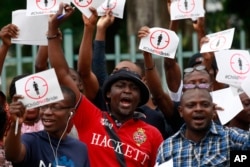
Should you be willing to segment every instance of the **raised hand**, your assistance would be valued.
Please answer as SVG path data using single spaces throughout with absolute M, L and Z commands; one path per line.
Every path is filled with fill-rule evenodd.
M 149 31 L 150 28 L 146 26 L 143 26 L 143 28 L 142 26 L 138 32 L 138 38 L 142 38 L 147 36 L 147 34 L 148 36 L 150 32 Z
M 60 25 L 72 15 L 74 11 L 74 7 L 70 6 L 70 5 L 65 3 L 62 3 L 59 5 L 59 9 L 56 14 L 50 16 L 49 21 L 49 29 L 48 36 L 55 35 L 57 32 Z M 63 12 L 64 10 L 64 14 Z M 52 34 L 53 33 L 55 34 Z
M 92 16 L 91 14 L 90 18 L 87 18 L 83 13 L 82 18 L 84 23 L 86 27 L 95 28 L 96 26 L 97 21 L 98 19 L 98 15 L 96 9 L 92 7 L 91 7 L 88 9 L 92 12 Z
M 1 29 L 0 34 L 0 38 L 1 38 L 4 45 L 9 46 L 11 45 L 11 38 L 17 38 L 19 30 L 17 26 L 13 24 L 9 24 L 5 26 Z
M 14 95 L 12 99 L 12 101 L 9 106 L 9 109 L 10 117 L 13 123 L 14 122 L 15 122 L 18 117 L 19 119 L 19 123 L 22 123 L 25 119 L 25 113 L 26 109 L 22 102 L 19 100 L 23 98 L 23 96 L 19 95 Z
M 115 19 L 116 18 L 112 15 L 112 11 L 111 10 L 107 10 L 105 15 L 99 18 L 98 22 L 97 23 L 97 28 L 101 28 L 106 30 L 110 25 L 112 25 Z

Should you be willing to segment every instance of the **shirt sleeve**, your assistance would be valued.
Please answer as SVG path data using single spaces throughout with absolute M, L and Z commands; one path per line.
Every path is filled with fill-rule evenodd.
M 100 86 L 102 86 L 104 82 L 108 75 L 106 65 L 105 48 L 105 41 L 94 41 L 93 53 L 92 68 L 93 72 L 96 76 L 98 80 Z
M 231 142 L 233 146 L 233 150 L 250 150 L 250 133 L 249 131 L 245 131 L 241 129 L 237 128 L 230 128 L 229 133 Z
M 180 85 L 177 92 L 173 92 L 170 90 L 169 89 L 169 94 L 171 99 L 176 102 L 180 101 L 181 95 L 182 95 L 183 81 L 181 81 Z

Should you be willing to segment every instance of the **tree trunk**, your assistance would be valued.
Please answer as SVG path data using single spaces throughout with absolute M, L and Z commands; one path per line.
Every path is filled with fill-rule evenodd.
M 167 0 L 128 0 L 126 1 L 127 21 L 127 34 L 128 36 L 132 35 L 137 34 L 138 30 L 143 26 L 154 27 L 160 27 L 167 28 L 168 23 L 169 21 L 169 17 L 167 9 Z
M 137 35 L 138 30 L 143 26 L 147 26 L 150 28 L 155 27 L 168 28 L 169 22 L 170 17 L 169 16 L 167 6 L 167 0 L 127 0 L 126 3 L 127 23 L 127 33 L 128 37 L 132 35 Z M 160 76 L 162 76 L 162 71 L 163 67 L 162 66 L 162 62 L 163 62 L 161 57 L 157 57 L 159 58 L 155 59 L 155 63 L 159 72 Z M 137 39 L 137 47 L 138 49 L 138 44 L 139 42 Z M 130 46 L 129 43 L 130 42 L 128 39 L 128 46 Z

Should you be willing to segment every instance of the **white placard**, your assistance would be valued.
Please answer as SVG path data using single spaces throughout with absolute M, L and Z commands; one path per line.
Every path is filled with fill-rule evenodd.
M 105 15 L 107 10 L 111 10 L 112 11 L 112 15 L 115 17 L 122 19 L 123 18 L 125 3 L 127 1 L 123 0 L 105 0 L 105 1 L 102 5 L 98 7 L 97 12 L 98 12 L 98 16 L 102 16 Z
M 241 87 L 243 90 L 248 96 L 249 98 L 250 96 L 250 85 L 249 87 L 250 83 L 250 74 L 248 74 L 245 80 L 242 82 Z
M 24 10 L 17 10 L 12 12 L 12 24 L 16 25 L 19 29 L 19 33 L 17 38 L 12 38 L 12 43 L 20 44 L 33 45 L 48 45 L 48 40 L 47 42 L 46 34 L 48 30 L 48 17 L 47 15 L 35 16 L 26 16 L 26 10 L 22 9 Z
M 141 39 L 139 46 L 139 49 L 156 55 L 166 57 L 174 59 L 176 51 L 178 46 L 179 40 L 179 39 L 175 32 L 170 30 L 165 29 L 156 27 L 150 28 L 150 34 L 147 36 Z
M 175 20 L 186 19 L 190 18 L 195 20 L 196 19 L 199 17 L 204 17 L 205 13 L 205 11 L 203 5 L 203 0 L 174 0 L 176 1 L 172 1 L 170 6 L 171 20 Z
M 89 9 L 89 7 L 93 7 L 97 9 L 105 0 L 73 0 L 71 1 L 75 6 L 77 8 L 88 18 L 92 15 L 92 13 Z
M 204 43 L 201 47 L 200 53 L 211 52 L 217 51 L 221 50 L 230 49 L 232 44 L 235 28 L 231 28 L 229 29 L 215 33 L 207 35 L 205 36 L 209 38 L 209 42 L 208 43 Z
M 218 72 L 216 76 L 216 80 L 219 82 L 225 83 L 231 85 L 233 85 L 239 88 L 241 84 L 250 72 L 250 56 L 248 51 L 246 50 L 223 50 L 221 51 L 215 52 L 215 57 L 218 67 Z
M 213 99 L 213 102 L 224 109 L 223 111 L 217 111 L 217 114 L 220 121 L 222 125 L 225 125 L 227 123 L 237 115 L 243 108 L 242 102 L 241 101 L 239 95 L 234 95 L 230 87 L 228 88 L 226 88 L 211 92 L 211 95 Z
M 29 109 L 34 108 L 51 103 L 62 100 L 63 99 L 63 95 L 58 82 L 56 74 L 54 68 L 34 74 L 30 75 L 19 80 L 15 82 L 16 89 L 16 93 L 25 97 L 21 100 L 28 110 Z
M 173 167 L 173 160 L 171 157 L 171 159 L 159 165 L 158 166 L 158 162 L 157 165 L 156 163 L 154 167 Z
M 56 14 L 57 10 L 58 11 L 60 3 L 64 2 L 69 3 L 69 0 L 27 0 L 26 5 L 27 12 L 27 16 L 32 16 L 45 15 Z

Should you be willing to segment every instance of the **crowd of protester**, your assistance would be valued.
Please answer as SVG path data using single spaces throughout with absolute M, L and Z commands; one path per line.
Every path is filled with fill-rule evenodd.
M 71 18 L 76 9 L 68 4 L 61 3 L 57 13 L 49 17 L 47 37 L 48 45 L 39 47 L 36 59 L 36 72 L 40 72 L 54 67 L 63 95 L 63 100 L 40 106 L 29 110 L 22 102 L 23 94 L 17 94 L 15 82 L 31 74 L 24 74 L 14 77 L 10 85 L 8 96 L 0 91 L 0 166 L 6 167 L 17 166 L 32 167 L 36 166 L 99 167 L 105 166 L 114 167 L 154 167 L 173 159 L 173 166 L 186 167 L 203 166 L 230 166 L 230 150 L 250 150 L 250 135 L 249 131 L 250 117 L 250 99 L 244 91 L 239 95 L 243 105 L 243 110 L 226 125 L 221 125 L 216 112 L 226 112 L 214 103 L 210 92 L 228 87 L 229 85 L 215 81 L 218 69 L 213 52 L 205 53 L 195 53 L 190 59 L 187 68 L 182 71 L 175 59 L 164 57 L 164 69 L 168 91 L 164 90 L 162 84 L 160 76 L 151 53 L 142 50 L 143 61 L 133 62 L 129 60 L 123 60 L 114 67 L 112 73 L 108 75 L 105 55 L 106 33 L 115 20 L 111 10 L 107 10 L 104 16 L 99 17 L 95 8 L 90 7 L 91 14 L 89 18 L 82 14 L 83 30 L 82 40 L 79 49 L 77 68 L 69 67 L 65 58 L 62 46 L 63 37 L 59 27 Z M 8 24 L 1 29 L 0 34 L 1 43 L 0 50 L 0 73 L 7 54 L 12 44 L 10 39 L 18 36 L 19 28 L 13 24 Z M 197 34 L 200 47 L 208 41 L 205 29 L 205 16 L 197 19 L 193 24 L 193 29 Z M 150 28 L 143 24 L 138 31 L 138 40 L 148 36 Z M 170 20 L 168 29 L 177 33 L 180 20 Z M 171 1 L 168 1 L 166 10 L 170 11 Z M 64 18 L 57 19 L 62 13 Z M 8 103 L 6 96 L 12 100 Z

